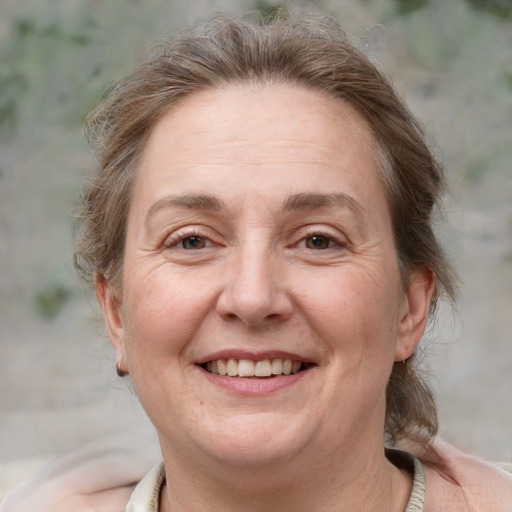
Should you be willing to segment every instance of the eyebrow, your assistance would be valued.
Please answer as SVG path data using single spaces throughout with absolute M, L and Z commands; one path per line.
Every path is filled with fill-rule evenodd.
M 312 210 L 332 206 L 339 206 L 347 208 L 358 214 L 364 213 L 364 208 L 355 200 L 351 197 L 342 193 L 327 194 L 315 193 L 300 193 L 290 197 L 284 202 L 283 211 Z
M 342 193 L 327 194 L 317 193 L 300 193 L 291 196 L 284 201 L 282 208 L 284 212 L 290 211 L 311 210 L 332 206 L 340 206 L 351 210 L 359 214 L 364 211 L 363 207 L 355 200 L 351 197 Z M 147 221 L 159 211 L 166 208 L 176 206 L 184 207 L 193 210 L 222 211 L 225 207 L 225 203 L 215 196 L 204 194 L 194 194 L 190 195 L 168 196 L 158 201 L 151 206 L 146 216 Z
M 203 194 L 195 194 L 193 195 L 189 195 L 169 196 L 162 199 L 153 204 L 148 211 L 146 218 L 148 219 L 154 215 L 157 212 L 163 209 L 174 206 L 179 206 L 191 209 L 192 210 L 204 210 L 219 211 L 225 207 L 224 202 L 214 196 Z

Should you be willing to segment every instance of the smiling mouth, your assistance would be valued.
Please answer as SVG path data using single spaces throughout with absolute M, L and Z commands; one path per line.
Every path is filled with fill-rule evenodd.
M 248 378 L 252 377 L 263 378 L 269 378 L 281 375 L 293 375 L 312 367 L 313 364 L 295 360 L 278 358 L 260 360 L 256 361 L 247 359 L 238 359 L 230 358 L 228 359 L 219 359 L 206 362 L 200 366 L 208 372 L 217 375 L 223 376 Z

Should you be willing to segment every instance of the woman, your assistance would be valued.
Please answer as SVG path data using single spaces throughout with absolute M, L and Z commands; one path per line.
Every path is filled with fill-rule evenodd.
M 376 68 L 349 44 L 342 29 L 333 20 L 282 20 L 268 26 L 220 17 L 209 23 L 204 35 L 185 35 L 145 61 L 113 92 L 88 121 L 98 143 L 99 168 L 83 196 L 76 266 L 94 284 L 115 351 L 119 376 L 130 375 L 134 389 L 157 431 L 163 459 L 132 492 L 126 511 L 357 510 L 359 511 L 508 510 L 510 482 L 505 473 L 478 464 L 476 472 L 490 482 L 492 492 L 482 496 L 469 467 L 463 485 L 443 478 L 442 460 L 435 458 L 431 443 L 438 429 L 432 394 L 415 371 L 414 354 L 439 298 L 455 296 L 454 277 L 431 228 L 431 215 L 443 192 L 444 176 L 423 140 L 421 130 Z M 407 440 L 441 465 L 424 467 L 416 457 L 404 452 L 384 448 Z M 425 494 L 425 471 L 433 492 Z

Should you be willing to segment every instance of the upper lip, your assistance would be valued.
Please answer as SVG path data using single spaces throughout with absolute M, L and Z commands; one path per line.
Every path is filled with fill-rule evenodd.
M 234 359 L 239 360 L 243 359 L 257 361 L 268 359 L 288 359 L 294 361 L 299 361 L 305 363 L 314 363 L 311 359 L 295 353 L 278 350 L 269 350 L 256 352 L 239 349 L 224 349 L 208 355 L 197 360 L 196 364 L 200 365 L 212 361 L 223 359 Z

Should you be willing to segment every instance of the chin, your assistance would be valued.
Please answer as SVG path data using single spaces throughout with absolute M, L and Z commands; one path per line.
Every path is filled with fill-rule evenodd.
M 223 422 L 217 429 L 212 429 L 199 439 L 202 449 L 212 457 L 225 464 L 235 467 L 249 469 L 255 469 L 272 466 L 289 460 L 301 453 L 310 440 L 309 429 L 304 425 L 291 421 L 285 414 L 269 413 L 255 413 L 232 417 Z

